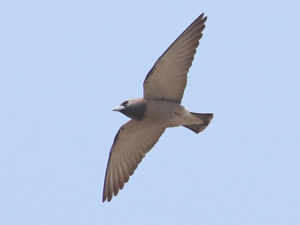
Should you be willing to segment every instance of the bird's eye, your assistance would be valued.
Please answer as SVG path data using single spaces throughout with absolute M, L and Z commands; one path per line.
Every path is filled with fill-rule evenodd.
M 128 104 L 128 101 L 125 101 L 124 103 L 125 105 Z

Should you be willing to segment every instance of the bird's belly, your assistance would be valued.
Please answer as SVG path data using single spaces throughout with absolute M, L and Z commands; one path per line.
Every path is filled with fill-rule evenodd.
M 189 115 L 186 114 L 190 112 L 186 112 L 183 110 L 179 110 L 181 111 L 174 111 L 167 121 L 168 121 L 168 127 L 177 127 L 183 125 L 187 123 L 187 120 Z
M 166 127 L 175 127 L 187 124 L 191 124 L 198 120 L 188 112 L 184 107 L 177 103 L 169 101 L 164 101 L 160 100 L 158 101 L 152 100 L 151 105 L 152 103 L 153 107 L 150 107 L 154 110 L 152 112 L 148 114 L 148 119 L 153 123 Z

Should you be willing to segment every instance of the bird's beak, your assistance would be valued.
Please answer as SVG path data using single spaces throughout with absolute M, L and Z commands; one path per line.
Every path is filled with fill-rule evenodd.
M 125 108 L 124 106 L 118 106 L 114 108 L 113 111 L 118 111 L 119 112 Z

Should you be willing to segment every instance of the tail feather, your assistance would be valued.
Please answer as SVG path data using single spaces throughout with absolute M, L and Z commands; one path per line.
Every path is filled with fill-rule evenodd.
M 191 112 L 192 115 L 195 116 L 200 119 L 204 121 L 204 123 L 202 124 L 194 124 L 182 125 L 185 127 L 189 129 L 198 134 L 199 133 L 203 131 L 209 124 L 211 121 L 213 117 L 213 114 L 211 113 L 195 113 Z

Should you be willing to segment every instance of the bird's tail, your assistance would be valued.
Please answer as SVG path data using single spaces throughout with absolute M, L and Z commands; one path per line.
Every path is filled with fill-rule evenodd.
M 209 124 L 211 121 L 213 117 L 213 114 L 211 113 L 197 113 L 189 112 L 194 116 L 195 116 L 200 119 L 204 121 L 204 123 L 202 124 L 196 124 L 182 125 L 185 127 L 189 129 L 198 134 L 199 133 L 203 131 Z

